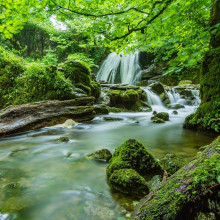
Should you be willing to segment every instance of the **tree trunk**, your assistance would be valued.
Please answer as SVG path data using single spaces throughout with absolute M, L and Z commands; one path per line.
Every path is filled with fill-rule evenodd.
M 220 215 L 220 191 L 219 193 L 220 185 L 220 135 L 216 140 L 207 147 L 200 155 L 187 165 L 182 168 L 172 176 L 165 182 L 161 183 L 156 189 L 149 194 L 142 200 L 134 211 L 131 219 L 138 219 L 155 220 L 159 219 L 170 220 L 174 219 L 178 220 L 195 219 L 219 219 Z M 208 212 L 213 218 L 202 218 L 202 216 L 207 215 Z
M 220 133 L 220 82 L 219 78 L 220 74 L 220 29 L 219 29 L 211 35 L 210 46 L 210 50 L 206 55 L 202 64 L 200 82 L 201 87 L 200 88 L 201 105 L 200 106 L 195 113 L 187 117 L 184 124 L 184 128 L 191 128 L 203 130 L 207 130 L 213 132 Z M 215 1 L 213 0 L 213 6 L 211 11 L 210 24 L 212 28 L 211 31 L 213 31 L 216 27 L 214 26 L 220 22 L 220 0 Z

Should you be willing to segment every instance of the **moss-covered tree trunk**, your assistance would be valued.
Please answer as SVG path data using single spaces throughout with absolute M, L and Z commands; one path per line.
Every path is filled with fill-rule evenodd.
M 146 196 L 139 204 L 135 210 L 131 219 L 161 220 L 170 220 L 174 219 L 178 220 L 195 219 L 219 219 L 220 215 L 220 175 L 220 136 L 212 143 L 196 158 L 178 171 L 166 181 L 160 184 L 157 189 L 156 189 Z M 207 216 L 211 216 L 211 218 L 207 218 Z
M 187 117 L 185 122 L 184 127 L 211 131 L 219 133 L 220 129 L 220 31 L 219 26 L 217 31 L 213 31 L 216 29 L 216 24 L 220 23 L 220 0 L 213 0 L 213 6 L 211 12 L 210 27 L 211 25 L 211 33 L 210 50 L 206 55 L 202 64 L 201 73 L 201 79 L 200 83 L 201 87 L 200 90 L 201 104 L 197 110 L 196 113 L 191 115 Z

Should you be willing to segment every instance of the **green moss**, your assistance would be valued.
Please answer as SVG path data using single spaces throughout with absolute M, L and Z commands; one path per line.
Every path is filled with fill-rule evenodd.
M 116 148 L 116 149 L 111 160 L 109 165 L 107 168 L 107 176 L 110 177 L 115 170 L 123 169 L 125 168 L 129 168 L 133 169 L 139 173 L 142 176 L 148 180 L 149 179 L 154 176 L 158 174 L 162 174 L 164 172 L 163 171 L 159 164 L 154 158 L 147 150 L 144 145 L 134 139 L 130 139 L 126 141 L 123 144 Z
M 161 112 L 156 114 L 150 119 L 154 120 L 156 118 L 163 119 L 161 120 L 168 121 L 169 119 L 169 114 L 165 112 Z
M 112 188 L 114 191 L 118 191 L 129 195 L 141 196 L 147 194 L 149 191 L 147 184 L 144 178 L 138 174 L 135 170 L 131 169 L 122 169 L 120 170 L 115 170 L 109 179 L 109 183 L 111 184 Z
M 220 82 L 219 78 L 220 70 L 220 47 L 211 50 L 206 54 L 204 61 L 202 65 L 200 88 L 201 104 L 197 110 L 196 113 L 191 115 L 186 118 L 184 125 L 185 128 L 190 128 L 197 129 L 206 130 L 219 133 L 220 127 Z
M 155 123 L 164 123 L 166 122 L 162 119 L 155 116 L 151 117 L 151 120 Z
M 112 156 L 111 152 L 107 149 L 100 149 L 102 150 L 98 150 L 95 152 L 87 155 L 88 158 L 99 161 L 104 162 L 109 162 L 109 161 L 112 157 Z
M 189 214 L 187 204 L 193 204 L 194 208 L 201 205 L 200 201 L 196 199 L 195 203 L 191 203 L 193 199 L 202 197 L 209 193 L 211 188 L 217 184 L 220 173 L 219 160 L 220 162 L 220 135 L 213 143 L 208 146 L 204 152 L 202 152 L 200 156 L 178 171 L 173 175 L 162 185 L 153 194 L 150 198 L 148 197 L 144 203 L 138 209 L 136 213 L 139 219 L 144 219 L 148 220 L 157 219 L 168 219 L 172 220 L 177 219 L 187 219 L 189 218 L 184 218 L 184 214 Z
M 167 154 L 166 156 L 162 157 L 159 161 L 160 164 L 163 168 L 165 170 L 170 174 L 174 174 L 177 171 L 183 166 L 186 164 L 186 163 L 183 158 L 174 154 Z

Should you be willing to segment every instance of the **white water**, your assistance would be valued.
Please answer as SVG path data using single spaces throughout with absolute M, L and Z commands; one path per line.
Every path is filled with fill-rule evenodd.
M 140 81 L 142 72 L 141 68 L 139 64 L 139 51 L 134 54 L 126 54 L 126 55 L 114 53 L 109 54 L 105 61 L 104 62 L 101 66 L 97 74 L 97 79 L 106 81 L 110 83 L 116 83 L 131 84 L 131 85 L 135 84 Z M 117 75 L 119 72 L 119 76 Z

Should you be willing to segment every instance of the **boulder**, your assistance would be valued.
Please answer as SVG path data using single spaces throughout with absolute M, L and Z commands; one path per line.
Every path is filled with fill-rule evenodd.
M 105 162 L 109 162 L 109 161 L 112 157 L 112 156 L 111 152 L 107 149 L 100 149 L 102 150 L 98 150 L 93 153 L 87 155 L 88 158 L 98 161 Z
M 109 164 L 106 171 L 107 172 L 107 176 L 109 179 L 115 170 L 126 169 L 132 169 L 142 176 L 147 180 L 151 178 L 156 175 L 161 175 L 163 174 L 163 170 L 159 164 L 150 153 L 149 153 L 144 145 L 134 139 L 129 139 L 126 141 L 121 145 L 117 147 Z
M 61 138 L 57 138 L 56 140 L 62 142 L 69 142 L 69 138 L 67 137 L 59 137 Z
M 165 157 L 160 158 L 159 162 L 160 164 L 163 168 L 165 170 L 170 174 L 173 174 L 186 164 L 186 163 L 183 158 L 174 154 L 168 154 L 164 156 Z
M 102 118 L 106 121 L 122 121 L 123 119 L 124 118 L 112 117 L 104 117 Z
M 153 92 L 158 95 L 162 95 L 160 94 L 165 93 L 165 90 L 163 85 L 159 82 L 155 83 L 154 83 L 150 85 L 149 86 L 152 91 Z
M 190 80 L 181 80 L 178 85 L 181 86 L 181 85 L 185 85 L 192 84 L 192 81 Z
M 113 191 L 118 191 L 123 193 L 126 194 L 134 196 L 141 196 L 145 195 L 150 192 L 149 191 L 147 184 L 144 178 L 135 171 L 136 170 L 130 169 L 122 169 L 118 170 L 115 170 L 109 179 L 109 184 L 110 184 Z
M 164 123 L 166 122 L 162 119 L 155 116 L 151 117 L 151 120 L 155 123 Z
M 107 114 L 109 113 L 109 110 L 107 105 L 103 105 L 102 104 L 98 105 L 94 105 L 94 109 L 96 114 L 98 115 Z
M 178 111 L 174 110 L 172 113 L 172 114 L 177 115 L 178 115 Z
M 71 119 L 77 122 L 86 121 L 90 120 L 94 118 L 94 107 L 92 106 L 94 102 L 94 97 L 85 97 L 83 98 L 78 98 L 70 100 L 62 101 L 44 101 L 14 106 L 10 106 L 0 111 L 0 137 L 30 130 L 35 129 L 51 126 L 58 124 L 63 123 L 68 119 Z
M 165 121 L 168 121 L 169 119 L 169 114 L 165 112 L 161 112 L 154 115 L 154 117 L 156 117 Z
M 176 109 L 186 108 L 185 107 L 185 106 L 181 104 L 176 104 L 169 106 L 169 108 Z

